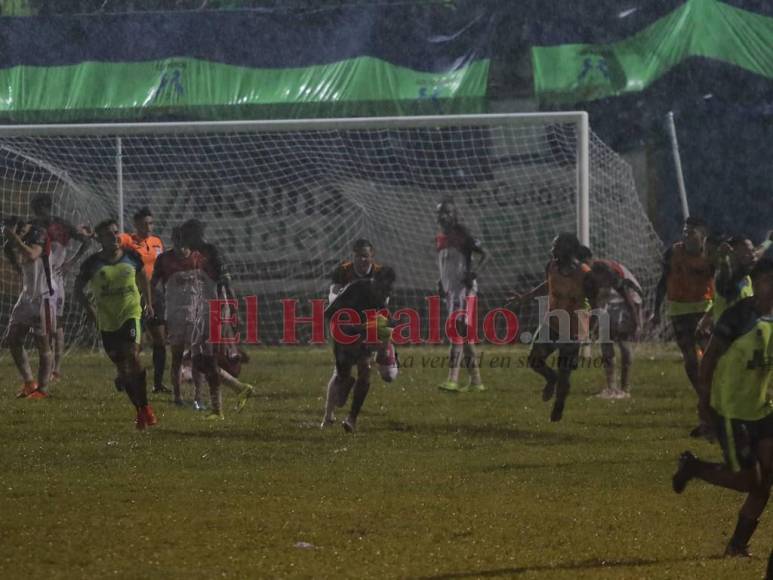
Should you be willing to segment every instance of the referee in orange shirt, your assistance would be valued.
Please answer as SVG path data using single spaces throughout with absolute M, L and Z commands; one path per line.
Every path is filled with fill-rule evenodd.
M 147 207 L 142 207 L 133 215 L 134 233 L 120 233 L 120 243 L 123 249 L 130 249 L 140 255 L 144 266 L 144 270 L 148 280 L 152 279 L 154 267 L 157 258 L 164 250 L 164 245 L 160 238 L 153 235 L 154 219 L 151 210 Z M 172 391 L 163 384 L 163 379 L 166 366 L 166 352 L 165 317 L 162 296 L 153 289 L 153 297 L 154 313 L 153 317 L 143 319 L 143 323 L 151 335 L 153 348 L 154 382 L 153 393 L 168 393 Z

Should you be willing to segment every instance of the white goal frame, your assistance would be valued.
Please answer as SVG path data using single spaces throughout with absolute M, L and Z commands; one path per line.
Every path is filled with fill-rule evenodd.
M 576 232 L 580 242 L 586 246 L 590 246 L 590 203 L 589 199 L 590 181 L 589 168 L 590 134 L 588 113 L 584 111 L 516 113 L 434 116 L 345 118 L 196 122 L 121 123 L 14 125 L 0 126 L 0 137 L 27 136 L 58 136 L 111 135 L 116 136 L 116 207 L 120 229 L 124 231 L 124 204 L 121 136 L 139 135 L 196 133 L 200 134 L 230 132 L 234 133 L 300 131 L 307 130 L 432 128 L 472 126 L 476 127 L 509 124 L 522 125 L 544 124 L 552 122 L 575 125 L 577 138 L 576 159 L 577 184 L 576 197 Z

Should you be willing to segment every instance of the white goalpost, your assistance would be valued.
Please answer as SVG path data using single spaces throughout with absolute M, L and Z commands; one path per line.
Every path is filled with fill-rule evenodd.
M 133 212 L 146 205 L 154 212 L 158 235 L 169 244 L 172 227 L 194 216 L 208 224 L 207 236 L 221 247 L 230 265 L 237 293 L 260 298 L 260 339 L 269 344 L 281 338 L 281 298 L 298 298 L 300 316 L 309 312 L 308 299 L 324 297 L 330 271 L 351 253 L 351 244 L 361 236 L 374 242 L 377 260 L 394 266 L 398 276 L 394 304 L 424 310 L 426 296 L 433 294 L 437 276 L 434 244 L 436 203 L 452 196 L 468 229 L 488 248 L 491 264 L 480 275 L 480 309 L 501 306 L 509 290 L 528 287 L 542 279 L 552 237 L 563 231 L 573 232 L 600 257 L 619 259 L 650 289 L 656 282 L 660 243 L 637 197 L 630 167 L 591 132 L 586 112 L 451 116 L 173 123 L 0 126 L 0 215 L 30 216 L 29 203 L 36 193 L 52 195 L 55 215 L 76 223 L 92 223 L 114 216 L 129 229 Z M 19 288 L 15 273 L 4 263 L 0 271 L 0 320 L 4 325 Z M 69 338 L 77 340 L 87 337 L 80 313 L 70 299 L 66 313 Z M 524 327 L 537 321 L 528 308 L 521 316 Z M 75 271 L 66 276 L 71 287 Z

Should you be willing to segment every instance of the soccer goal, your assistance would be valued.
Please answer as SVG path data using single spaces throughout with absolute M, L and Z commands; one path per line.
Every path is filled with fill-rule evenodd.
M 378 261 L 394 266 L 398 277 L 393 305 L 426 309 L 425 297 L 434 293 L 438 276 L 434 243 L 436 204 L 444 198 L 454 198 L 463 223 L 484 244 L 492 259 L 479 277 L 481 309 L 501 306 L 509 290 L 525 290 L 542 280 L 552 238 L 559 232 L 572 231 L 599 256 L 620 260 L 636 274 L 648 292 L 656 283 L 661 245 L 639 201 L 629 165 L 591 133 L 585 112 L 425 117 L 328 119 L 276 121 L 14 126 L 0 127 L 0 215 L 29 216 L 31 198 L 39 192 L 54 196 L 54 214 L 75 223 L 93 223 L 114 216 L 130 230 L 132 214 L 143 205 L 152 208 L 157 232 L 168 245 L 172 227 L 192 217 L 206 221 L 208 238 L 219 245 L 228 260 L 238 294 L 259 296 L 260 338 L 266 344 L 281 338 L 281 298 L 298 298 L 300 315 L 309 314 L 308 300 L 325 296 L 330 272 L 339 261 L 350 256 L 352 243 L 360 237 L 372 240 Z M 0 271 L 0 323 L 4 328 L 18 292 L 17 274 L 4 262 Z M 65 315 L 70 339 L 88 338 L 81 314 L 70 298 Z M 535 309 L 525 308 L 521 314 L 523 327 L 536 325 Z M 70 297 L 75 270 L 67 274 Z

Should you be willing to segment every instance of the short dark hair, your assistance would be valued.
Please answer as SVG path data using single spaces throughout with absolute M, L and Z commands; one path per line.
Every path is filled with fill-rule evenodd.
M 143 219 L 147 217 L 152 217 L 153 215 L 151 211 L 148 206 L 143 206 L 135 212 L 133 216 L 133 220 L 135 221 Z
M 368 240 L 364 238 L 360 238 L 355 241 L 353 245 L 353 252 L 357 252 L 367 247 L 374 249 L 373 244 Z
M 199 248 L 204 242 L 204 232 L 206 227 L 205 223 L 200 220 L 194 218 L 186 221 L 180 227 L 180 238 L 181 242 L 192 248 Z
M 702 218 L 695 216 L 688 216 L 684 221 L 684 225 L 693 227 L 698 229 L 702 229 L 704 232 L 708 233 L 709 230 L 708 225 Z
M 99 233 L 102 229 L 103 230 L 112 225 L 118 226 L 116 219 L 112 218 L 108 218 L 101 221 L 95 226 L 94 231 L 95 233 Z

